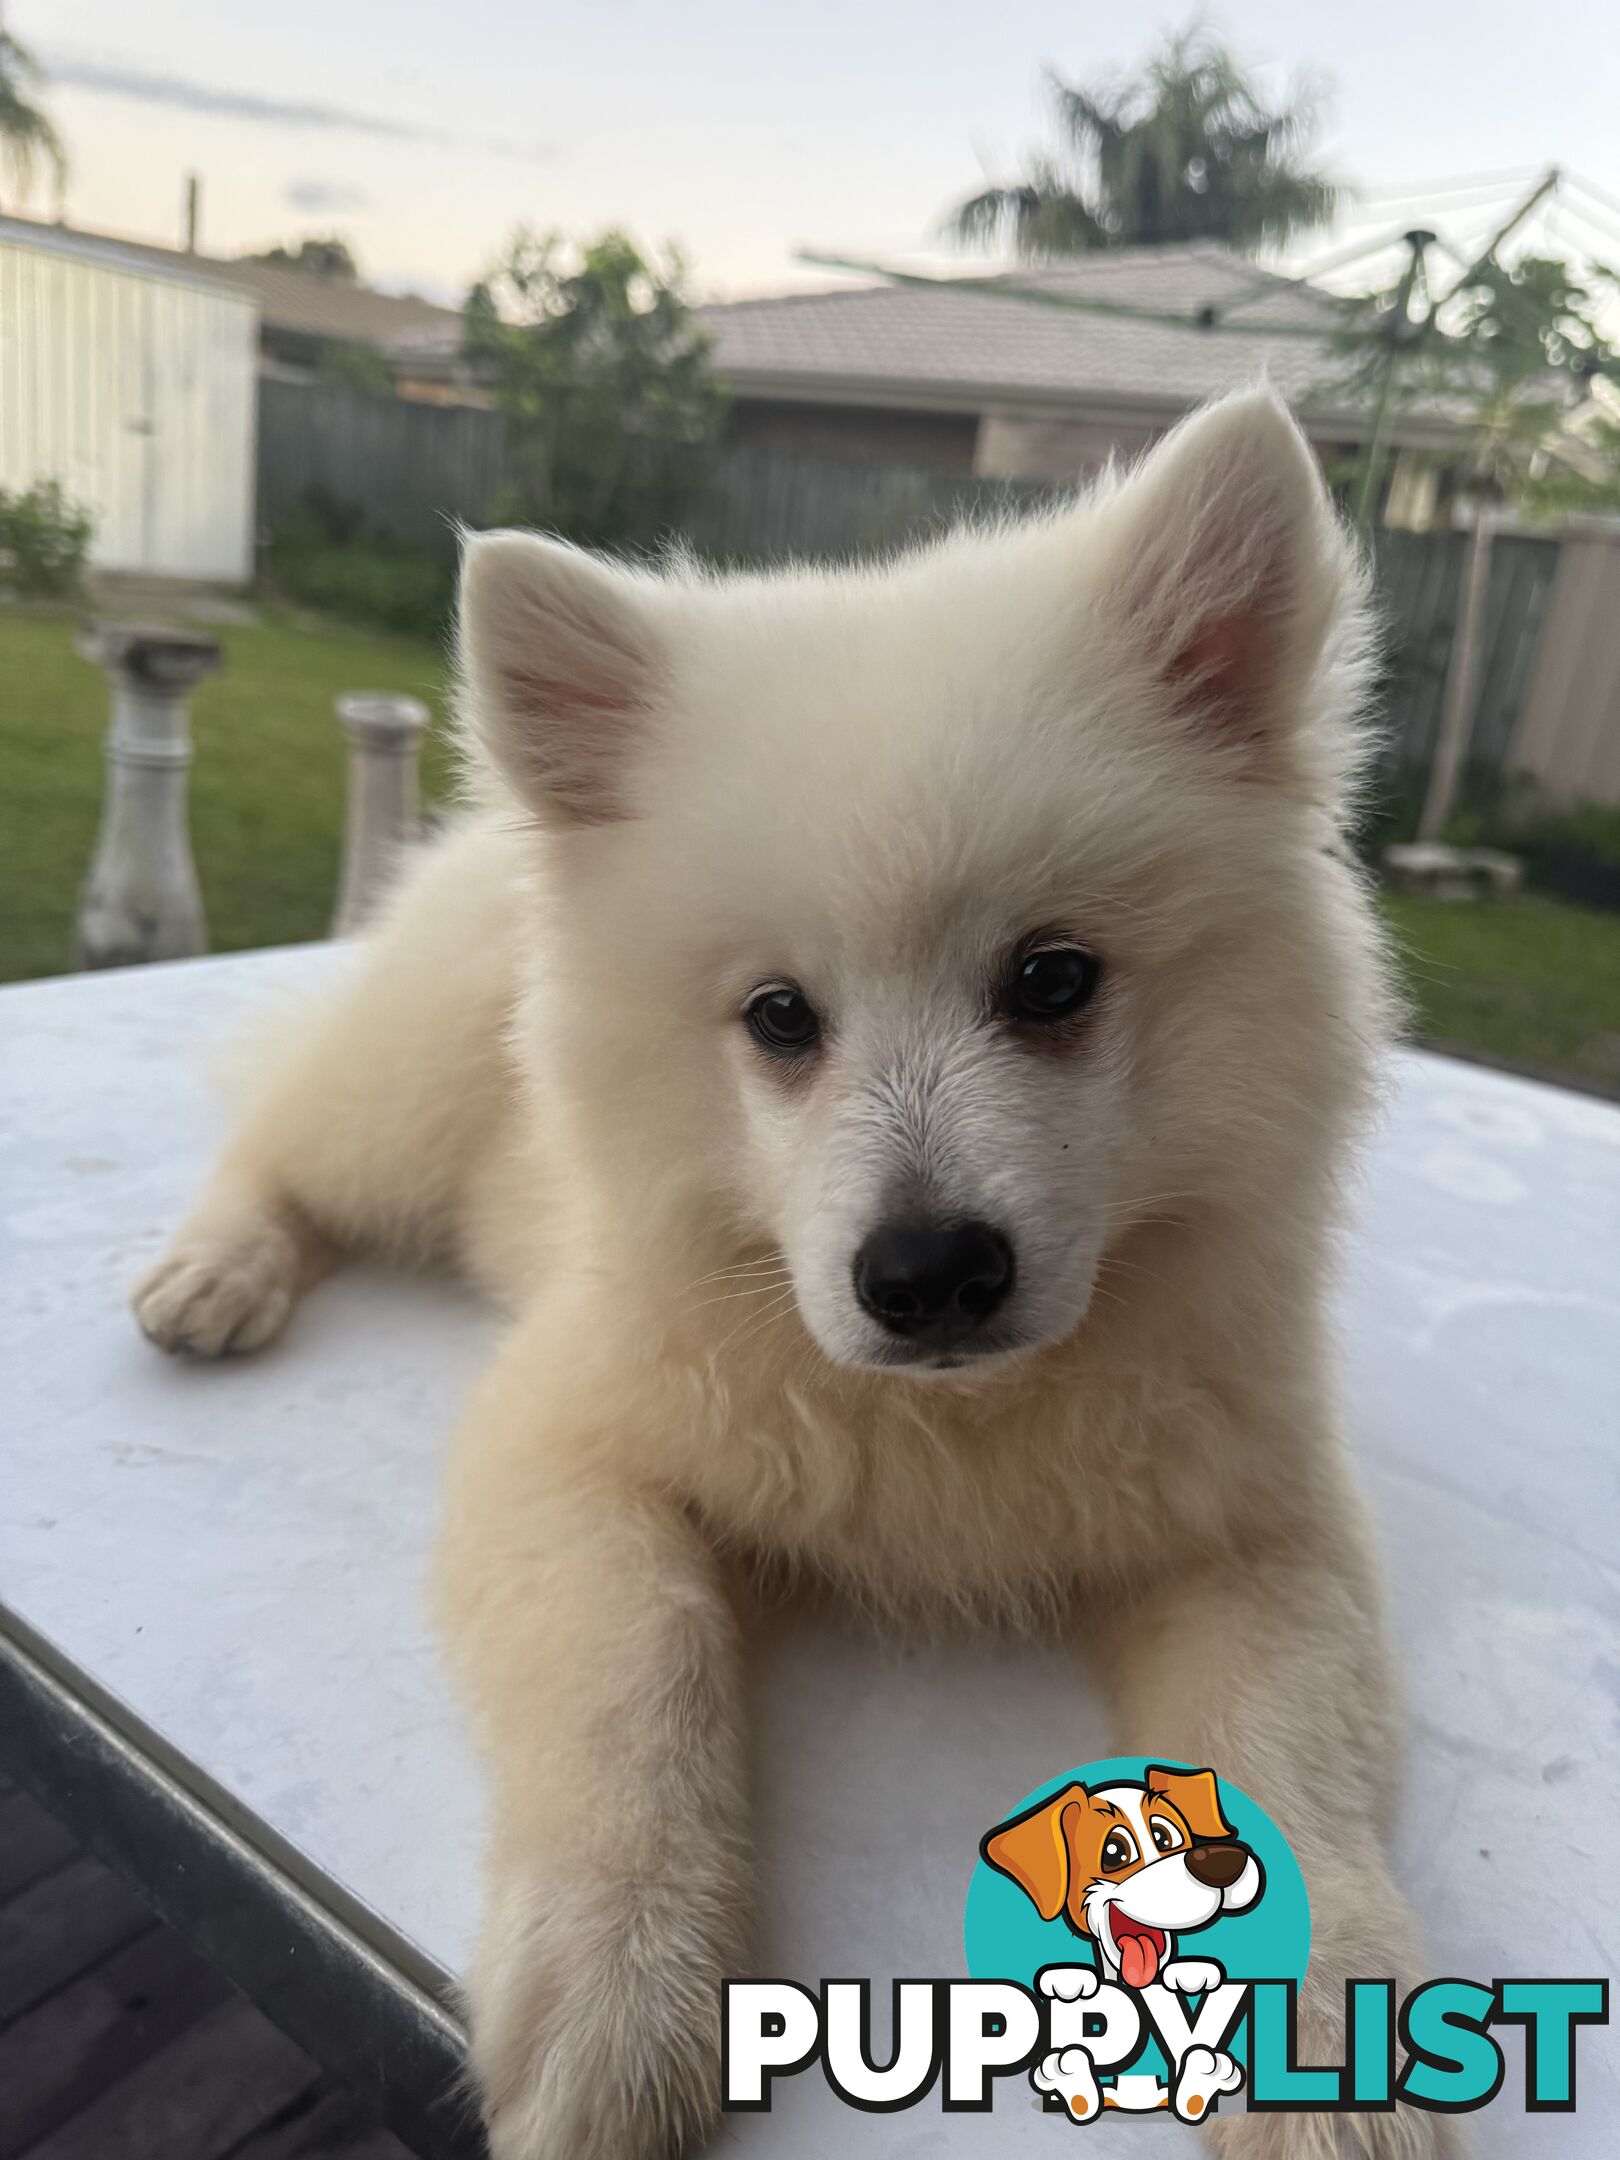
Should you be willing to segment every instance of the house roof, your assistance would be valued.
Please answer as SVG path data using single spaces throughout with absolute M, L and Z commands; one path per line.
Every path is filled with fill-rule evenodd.
M 257 312 L 257 297 L 245 290 L 223 287 L 217 279 L 205 275 L 191 258 L 158 250 L 140 251 L 108 238 L 0 213 L 0 244 L 16 245 L 39 252 L 211 292 L 225 302 L 236 302 Z
M 365 285 L 259 262 L 211 257 L 30 220 L 9 218 L 0 222 L 18 237 L 96 259 L 129 262 L 176 276 L 227 286 L 258 301 L 264 327 L 325 341 L 369 344 L 390 352 L 459 350 L 462 327 L 459 313 L 415 296 L 383 293 Z
M 993 403 L 1068 406 L 1114 415 L 1175 413 L 1265 375 L 1287 399 L 1317 417 L 1341 420 L 1352 435 L 1364 421 L 1365 401 L 1343 387 L 1350 362 L 1330 341 L 1345 325 L 1345 303 L 1319 288 L 1265 271 L 1211 242 L 1174 247 L 1110 251 L 974 283 L 890 284 L 710 305 L 698 311 L 715 340 L 713 365 L 739 395 L 980 410 Z M 1095 305 L 1069 309 L 996 289 L 1011 286 Z M 1115 306 L 1178 315 L 1174 323 L 1106 312 Z M 1243 328 L 1199 327 L 1194 318 L 1205 308 Z M 1396 430 L 1407 437 L 1424 419 L 1408 407 Z

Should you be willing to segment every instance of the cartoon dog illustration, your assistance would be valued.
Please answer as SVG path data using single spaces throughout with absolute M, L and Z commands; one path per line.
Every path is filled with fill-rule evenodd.
M 1175 1986 L 1168 1972 L 1178 1937 L 1207 1926 L 1223 1913 L 1246 1910 L 1258 1902 L 1265 1884 L 1257 1855 L 1239 1840 L 1222 1812 L 1216 1774 L 1210 1769 L 1182 1772 L 1150 1765 L 1142 1782 L 1089 1789 L 1077 1783 L 987 1833 L 979 1848 L 986 1862 L 1019 1885 L 1046 1921 L 1062 1916 L 1071 1931 L 1094 1942 L 1102 1977 L 1139 1991 L 1161 1978 Z
M 1223 1967 L 1211 1959 L 1177 1957 L 1177 1939 L 1209 1925 L 1222 1914 L 1250 1909 L 1264 1892 L 1264 1873 L 1257 1855 L 1240 1840 L 1224 1814 L 1214 1770 L 1180 1771 L 1149 1765 L 1143 1780 L 1090 1789 L 1076 1782 L 989 1832 L 980 1844 L 984 1860 L 1023 1889 L 1045 1921 L 1062 1917 L 1070 1931 L 1094 1945 L 1098 1969 L 1054 1966 L 1040 1975 L 1041 1991 L 1058 2002 L 1091 1996 L 1107 1982 L 1138 1993 L 1157 1984 L 1183 1995 L 1204 1994 L 1224 1981 Z M 1168 2090 L 1155 2078 L 1121 2077 L 1112 2092 L 1101 2092 L 1086 2048 L 1072 2045 L 1054 2050 L 1031 2075 L 1037 2090 L 1059 2093 L 1076 2121 L 1091 2120 L 1103 2105 L 1135 2110 L 1170 2107 L 1184 2122 L 1200 2120 L 1215 2096 L 1242 2085 L 1242 2069 L 1226 2054 L 1195 2046 L 1176 2067 Z

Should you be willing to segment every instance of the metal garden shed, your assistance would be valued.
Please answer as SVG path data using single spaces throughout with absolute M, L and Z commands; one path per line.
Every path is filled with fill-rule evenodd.
M 206 277 L 151 263 L 113 243 L 0 217 L 0 488 L 17 489 L 53 479 L 96 514 L 91 563 L 103 571 L 233 584 L 247 582 L 253 567 L 258 308 L 254 298 Z

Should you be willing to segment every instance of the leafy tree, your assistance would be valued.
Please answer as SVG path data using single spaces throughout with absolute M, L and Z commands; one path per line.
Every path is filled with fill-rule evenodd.
M 316 369 L 321 381 L 379 396 L 392 396 L 397 388 L 396 370 L 392 360 L 375 346 L 356 341 L 332 343 L 324 350 Z
M 1620 349 L 1606 337 L 1599 318 L 1604 310 L 1602 288 L 1617 291 L 1616 274 L 1598 268 L 1582 271 L 1552 257 L 1522 257 L 1507 267 L 1489 261 L 1456 297 L 1446 372 L 1456 375 L 1458 362 L 1479 381 L 1473 412 L 1472 476 L 1532 513 L 1620 507 L 1620 401 L 1605 408 L 1592 400 L 1600 381 L 1620 385 Z
M 291 269 L 312 276 L 335 281 L 357 282 L 359 277 L 358 263 L 348 243 L 338 235 L 305 237 L 294 249 L 281 244 L 243 259 Z
M 1278 242 L 1331 220 L 1340 200 L 1340 188 L 1306 162 L 1318 119 L 1315 101 L 1305 93 L 1275 108 L 1268 104 L 1227 49 L 1195 25 L 1166 39 L 1136 79 L 1084 89 L 1047 72 L 1060 137 L 1056 147 L 1031 158 L 1023 182 L 989 188 L 965 200 L 951 213 L 947 229 L 965 246 L 994 249 L 1009 244 L 1025 258 L 1064 257 L 1106 248 L 1173 244 L 1206 237 L 1243 251 Z
M 1620 508 L 1620 349 L 1603 327 L 1620 287 L 1620 274 L 1593 264 L 1583 268 L 1551 257 L 1523 256 L 1506 265 L 1489 258 L 1432 314 L 1400 323 L 1390 294 L 1373 295 L 1357 313 L 1362 359 L 1356 380 L 1369 395 L 1393 331 L 1406 352 L 1398 359 L 1394 388 L 1397 402 L 1442 401 L 1464 422 L 1470 437 L 1462 482 L 1535 515 Z M 1383 333 L 1365 342 L 1366 330 Z
M 703 449 L 718 425 L 725 399 L 707 370 L 709 339 L 692 317 L 679 258 L 649 261 L 623 232 L 611 231 L 577 249 L 560 236 L 519 229 L 500 263 L 470 291 L 465 310 L 467 350 L 514 424 L 514 480 L 508 513 L 594 544 L 649 541 L 671 519 L 698 473 Z
M 40 65 L 0 20 L 0 171 L 4 171 L 20 204 L 30 196 L 38 168 L 42 162 L 50 169 L 59 208 L 68 173 L 68 157 L 60 134 L 34 99 L 45 79 Z

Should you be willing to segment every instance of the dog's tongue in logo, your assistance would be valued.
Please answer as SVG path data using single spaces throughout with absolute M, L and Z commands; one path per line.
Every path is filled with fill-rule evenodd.
M 1115 1905 L 1108 1912 L 1109 1924 L 1119 1956 L 1120 1976 L 1126 1985 L 1134 1989 L 1146 1988 L 1155 1981 L 1166 1950 L 1166 1936 L 1162 1930 L 1131 1918 Z

